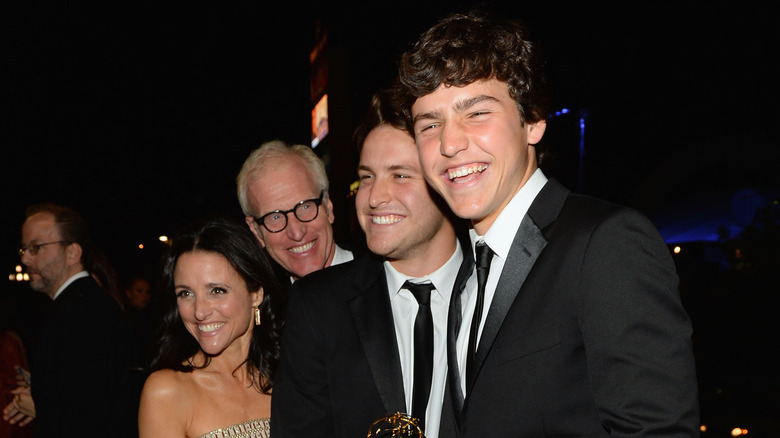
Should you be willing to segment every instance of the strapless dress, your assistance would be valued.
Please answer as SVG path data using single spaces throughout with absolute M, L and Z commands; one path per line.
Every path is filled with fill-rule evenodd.
M 267 417 L 263 419 L 259 419 L 251 420 L 241 423 L 218 429 L 200 436 L 199 438 L 270 438 L 270 421 Z

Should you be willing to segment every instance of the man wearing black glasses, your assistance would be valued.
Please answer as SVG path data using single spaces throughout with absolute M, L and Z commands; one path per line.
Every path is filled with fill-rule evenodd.
M 354 259 L 352 252 L 336 244 L 332 225 L 334 221 L 333 205 L 328 195 L 329 181 L 323 163 L 310 146 L 301 145 L 289 145 L 277 139 L 263 144 L 251 153 L 244 163 L 237 177 L 237 194 L 246 222 L 260 243 L 284 270 L 291 282 L 281 279 L 283 284 L 288 284 L 312 272 Z
M 86 223 L 78 213 L 67 207 L 51 204 L 38 204 L 27 209 L 21 233 L 20 257 L 30 277 L 30 287 L 49 296 L 53 301 L 43 315 L 36 343 L 31 353 L 30 389 L 34 407 L 23 397 L 30 397 L 26 391 L 5 410 L 6 418 L 22 424 L 28 421 L 24 416 L 34 417 L 35 436 L 60 436 L 67 431 L 79 431 L 80 436 L 103 436 L 109 431 L 112 436 L 137 437 L 137 406 L 142 382 L 132 334 L 120 306 L 90 275 L 87 268 L 92 265 L 92 247 Z

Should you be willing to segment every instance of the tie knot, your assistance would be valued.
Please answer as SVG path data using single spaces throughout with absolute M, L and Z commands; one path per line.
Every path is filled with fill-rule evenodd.
M 419 305 L 429 305 L 431 292 L 434 287 L 432 283 L 414 283 L 410 281 L 406 281 L 403 287 L 411 291 L 417 301 Z
M 494 254 L 488 245 L 483 241 L 478 241 L 475 248 L 477 269 L 485 269 L 489 268 L 491 260 Z

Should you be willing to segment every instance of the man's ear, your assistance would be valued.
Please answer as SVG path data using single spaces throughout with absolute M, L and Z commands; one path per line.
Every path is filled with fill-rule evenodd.
M 66 260 L 68 265 L 72 265 L 83 262 L 81 261 L 83 250 L 80 244 L 74 242 L 69 245 L 65 248 Z
M 330 225 L 334 223 L 335 218 L 332 201 L 331 200 L 329 196 L 324 201 L 327 214 Z
M 527 136 L 528 143 L 532 145 L 536 145 L 542 138 L 545 132 L 546 128 L 546 120 L 540 120 L 537 122 L 532 124 L 528 124 L 528 132 Z
M 264 239 L 262 236 L 262 232 L 257 229 L 261 226 L 255 222 L 253 217 L 249 216 L 245 216 L 245 221 L 253 234 L 257 239 L 262 247 L 265 248 L 266 246 Z

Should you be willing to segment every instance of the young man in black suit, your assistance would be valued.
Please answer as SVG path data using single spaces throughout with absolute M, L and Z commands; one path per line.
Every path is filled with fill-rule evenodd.
M 366 235 L 367 245 L 373 254 L 310 274 L 294 283 L 290 293 L 287 321 L 282 339 L 281 356 L 272 399 L 271 434 L 274 438 L 353 437 L 365 436 L 376 419 L 399 412 L 414 416 L 428 438 L 449 437 L 455 432 L 451 404 L 445 397 L 446 375 L 446 332 L 450 296 L 462 290 L 474 264 L 467 236 L 461 244 L 456 237 L 456 226 L 450 221 L 446 207 L 427 185 L 422 174 L 414 140 L 404 128 L 404 119 L 391 104 L 387 94 L 378 94 L 373 101 L 366 121 L 356 133 L 356 142 L 361 150 L 358 170 L 360 185 L 355 201 L 359 222 Z M 419 306 L 408 280 L 418 284 L 431 284 L 430 305 L 433 321 L 433 348 L 416 351 L 424 343 L 414 340 L 413 329 Z M 416 369 L 415 361 L 427 356 L 433 373 L 427 380 Z M 425 381 L 424 389 L 415 386 Z
M 458 216 L 471 220 L 479 268 L 482 242 L 487 243 L 484 271 L 488 271 L 485 289 L 468 290 L 452 303 L 462 316 L 461 328 L 451 342 L 450 377 L 461 437 L 633 436 L 680 437 L 698 436 L 699 418 L 691 323 L 681 303 L 675 266 L 667 247 L 652 223 L 636 211 L 570 192 L 556 181 L 548 179 L 538 167 L 548 111 L 538 50 L 518 22 L 498 21 L 475 14 L 453 14 L 423 33 L 413 48 L 400 58 L 400 81 L 426 179 Z

